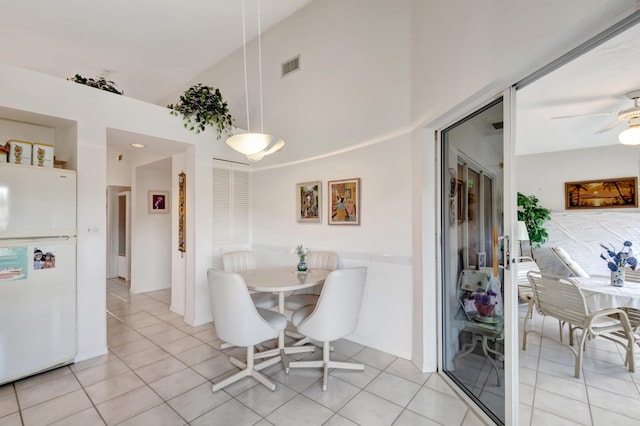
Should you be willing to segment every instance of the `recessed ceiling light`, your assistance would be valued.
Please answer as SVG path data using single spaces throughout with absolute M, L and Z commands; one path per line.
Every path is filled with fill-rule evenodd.
M 129 145 L 135 148 L 146 148 L 146 145 L 145 144 L 133 143 Z

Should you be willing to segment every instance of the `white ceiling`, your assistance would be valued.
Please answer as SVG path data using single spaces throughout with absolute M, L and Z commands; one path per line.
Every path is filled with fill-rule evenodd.
M 78 73 L 86 77 L 104 76 L 108 80 L 113 80 L 126 96 L 153 103 L 191 79 L 242 45 L 242 2 L 238 0 L 192 0 L 180 2 L 163 0 L 148 0 L 97 2 L 93 0 L 22 0 L 18 1 L 0 0 L 0 61 L 62 78 L 68 78 Z M 595 133 L 615 118 L 617 111 L 634 106 L 624 94 L 640 87 L 640 27 L 631 29 L 519 91 L 517 96 L 516 155 L 616 144 L 623 125 L 602 134 Z M 261 10 L 262 32 L 309 4 L 313 0 L 263 0 Z M 247 40 L 257 36 L 257 0 L 246 0 Z M 610 115 L 589 115 L 563 119 L 551 117 L 609 112 Z
M 242 2 L 238 0 L 192 0 L 180 1 L 158 0 L 112 0 L 107 2 L 91 0 L 58 0 L 54 1 L 32 0 L 0 0 L 0 61 L 62 78 L 73 77 L 76 73 L 89 78 L 104 77 L 115 82 L 117 88 L 124 91 L 126 96 L 153 103 L 191 79 L 243 45 L 242 20 Z M 261 28 L 263 32 L 308 4 L 312 0 L 263 0 L 261 4 Z M 246 36 L 249 41 L 257 36 L 258 0 L 246 0 Z
M 518 91 L 517 96 L 516 139 L 516 155 L 595 147 L 618 144 L 618 134 L 627 127 L 625 122 L 610 130 L 602 133 L 596 133 L 617 118 L 618 111 L 634 107 L 634 102 L 624 95 L 633 90 L 640 89 L 640 25 L 636 25 L 569 63 Z M 555 117 L 573 116 L 569 118 L 556 118 Z

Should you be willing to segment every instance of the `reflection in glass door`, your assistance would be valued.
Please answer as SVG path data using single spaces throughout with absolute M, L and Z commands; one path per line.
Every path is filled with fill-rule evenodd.
M 497 424 L 505 424 L 504 297 L 503 239 L 498 236 L 504 235 L 503 150 L 504 139 L 502 129 L 504 104 L 501 98 L 441 132 L 442 172 L 442 218 L 442 252 L 443 342 L 442 365 L 444 373 L 484 410 Z

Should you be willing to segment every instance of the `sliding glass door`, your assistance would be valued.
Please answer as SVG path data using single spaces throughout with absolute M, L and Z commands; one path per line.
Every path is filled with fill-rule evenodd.
M 511 211 L 507 204 L 511 198 L 509 194 L 510 180 L 505 172 L 510 152 L 504 130 L 506 102 L 500 97 L 440 132 L 442 199 L 441 247 L 442 289 L 442 371 L 459 387 L 497 424 L 506 424 L 506 388 L 511 392 L 512 372 L 506 373 L 512 362 L 504 363 L 512 351 L 505 349 L 510 342 L 505 331 L 506 321 L 511 321 L 510 310 L 513 304 L 505 304 L 511 280 L 509 264 L 509 239 L 504 237 L 510 225 L 509 216 Z

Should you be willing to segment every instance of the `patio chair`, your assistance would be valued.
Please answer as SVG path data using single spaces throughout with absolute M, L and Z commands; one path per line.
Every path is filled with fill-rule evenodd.
M 556 247 L 551 247 L 551 251 L 562 263 L 570 272 L 571 276 L 578 277 L 589 277 L 589 274 L 573 259 L 571 257 L 562 247 Z
M 529 311 L 535 306 L 539 314 L 555 318 L 560 321 L 560 339 L 555 338 L 541 331 L 529 329 L 530 311 L 525 318 L 523 336 L 523 350 L 526 350 L 527 340 L 529 334 L 533 333 L 569 348 L 575 356 L 574 376 L 579 379 L 582 366 L 582 359 L 588 338 L 600 336 L 621 345 L 626 350 L 626 357 L 625 364 L 629 366 L 629 371 L 634 372 L 634 360 L 633 355 L 634 339 L 630 323 L 626 313 L 623 309 L 613 308 L 604 309 L 596 312 L 589 312 L 583 292 L 574 281 L 570 278 L 530 271 L 527 275 L 533 291 L 533 303 L 530 304 Z M 564 343 L 562 339 L 562 323 L 569 324 L 570 344 Z M 581 329 L 582 333 L 577 349 L 572 346 L 573 335 L 577 329 Z
M 526 274 L 531 270 L 536 271 L 540 271 L 540 269 L 532 257 L 525 256 L 521 256 L 517 258 L 516 266 L 517 270 L 518 298 L 522 300 L 528 302 L 532 300 L 533 296 L 531 285 Z

